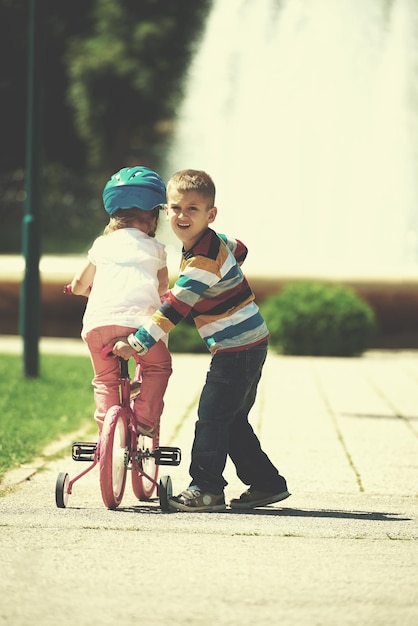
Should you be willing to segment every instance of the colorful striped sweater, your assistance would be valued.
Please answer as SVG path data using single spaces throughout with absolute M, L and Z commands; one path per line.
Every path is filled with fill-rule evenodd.
M 240 267 L 247 254 L 247 248 L 238 240 L 229 239 L 225 236 L 207 228 L 200 239 L 191 250 L 182 253 L 182 260 L 179 275 L 173 287 L 168 293 L 165 301 L 148 322 L 138 330 L 135 336 L 145 347 L 150 348 L 168 333 L 183 319 L 190 314 L 200 335 L 211 353 L 223 350 L 244 350 L 261 342 L 268 338 L 268 330 L 264 321 L 254 300 L 254 295 Z

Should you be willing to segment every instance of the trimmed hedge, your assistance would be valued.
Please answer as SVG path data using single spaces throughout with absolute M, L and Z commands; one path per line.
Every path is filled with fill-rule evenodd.
M 260 306 L 261 311 L 264 316 L 270 332 L 270 346 L 280 353 L 291 355 L 334 356 L 350 356 L 359 355 L 369 348 L 370 342 L 376 331 L 376 319 L 373 309 L 349 288 L 345 286 L 315 281 L 303 281 L 287 284 L 280 293 L 268 297 Z

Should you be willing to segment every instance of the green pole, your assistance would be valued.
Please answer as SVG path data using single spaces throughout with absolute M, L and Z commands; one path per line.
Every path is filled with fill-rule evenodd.
M 41 150 L 41 111 L 43 68 L 43 44 L 44 0 L 30 0 L 29 5 L 28 69 L 27 118 L 26 143 L 26 164 L 25 181 L 26 193 L 25 212 L 22 225 L 22 253 L 25 259 L 25 270 L 21 290 L 19 319 L 20 327 L 20 333 L 23 339 L 23 374 L 28 377 L 37 377 L 39 373 L 39 331 L 40 309 L 40 277 L 39 270 L 40 248 L 40 229 L 39 225 L 40 207 L 40 196 L 39 189 L 41 166 L 40 158 Z

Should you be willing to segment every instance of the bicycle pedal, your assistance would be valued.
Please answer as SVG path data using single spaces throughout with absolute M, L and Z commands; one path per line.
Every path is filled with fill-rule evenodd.
M 97 447 L 97 443 L 87 442 L 76 442 L 72 444 L 72 459 L 75 461 L 93 461 L 94 459 Z
M 151 454 L 152 457 L 154 457 L 156 465 L 163 465 L 178 466 L 181 461 L 181 450 L 176 447 L 157 447 Z

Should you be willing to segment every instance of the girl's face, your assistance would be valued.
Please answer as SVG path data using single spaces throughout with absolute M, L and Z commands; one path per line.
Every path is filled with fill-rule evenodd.
M 185 250 L 191 249 L 199 239 L 210 223 L 214 222 L 217 212 L 216 207 L 208 207 L 208 203 L 207 198 L 200 193 L 195 191 L 181 191 L 173 189 L 168 195 L 165 209 L 168 220 L 173 231 L 182 242 Z

